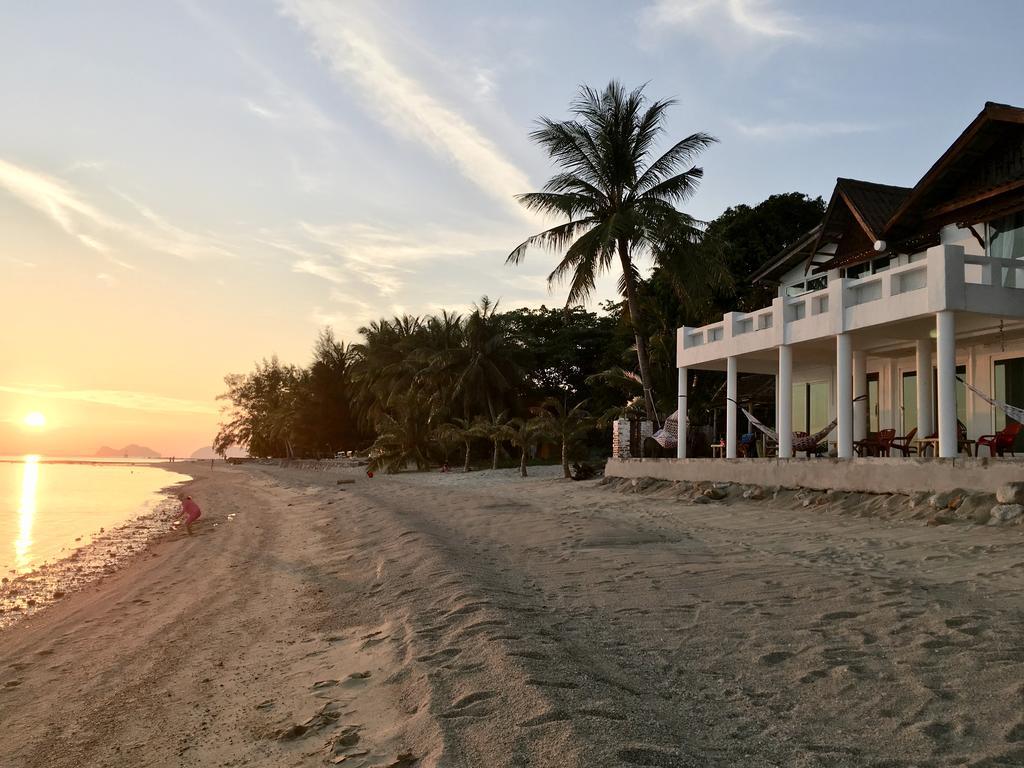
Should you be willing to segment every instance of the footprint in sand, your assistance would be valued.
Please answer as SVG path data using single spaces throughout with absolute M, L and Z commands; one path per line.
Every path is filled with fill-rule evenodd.
M 823 614 L 820 618 L 821 621 L 826 622 L 832 622 L 856 618 L 861 614 L 850 611 L 836 611 Z
M 554 709 L 518 724 L 522 727 L 535 727 L 554 722 L 563 722 L 571 720 L 570 714 L 560 709 Z
M 461 649 L 457 648 L 446 648 L 431 654 L 427 654 L 416 657 L 416 661 L 426 663 L 442 662 L 447 661 L 461 653 Z
M 792 657 L 793 653 L 786 651 L 775 651 L 762 655 L 759 659 L 759 663 L 766 665 L 776 665 Z
M 465 717 L 472 718 L 479 718 L 488 716 L 493 713 L 493 708 L 487 702 L 498 695 L 492 691 L 479 691 L 462 697 L 453 704 L 450 709 L 440 715 L 444 719 L 453 719 Z

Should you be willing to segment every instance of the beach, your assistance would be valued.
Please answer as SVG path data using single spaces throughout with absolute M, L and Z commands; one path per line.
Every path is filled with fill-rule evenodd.
M 179 531 L 158 536 L 127 566 L 0 633 L 0 764 L 7 766 L 508 766 L 1024 766 L 1023 528 L 892 520 L 741 500 L 693 506 L 663 493 L 644 495 L 558 479 L 558 468 L 533 468 L 525 480 L 513 470 L 366 477 L 360 470 L 311 471 L 267 466 L 193 465 L 188 489 L 205 510 L 193 538 Z

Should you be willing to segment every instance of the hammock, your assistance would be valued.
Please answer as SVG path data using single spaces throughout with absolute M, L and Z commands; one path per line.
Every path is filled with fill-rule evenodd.
M 793 453 L 814 451 L 821 440 L 834 430 L 838 423 L 838 419 L 835 419 L 825 427 L 812 435 L 808 435 L 802 432 L 793 432 Z M 773 441 L 778 442 L 777 431 L 765 425 L 744 408 L 740 409 L 754 427 L 760 430 Z
M 662 448 L 667 449 L 676 447 L 678 443 L 678 410 L 667 418 L 662 428 L 653 434 L 652 437 Z
M 1010 418 L 1017 422 L 1024 423 L 1024 408 L 1016 407 L 995 399 L 987 395 L 961 378 L 957 377 L 962 383 L 976 395 L 993 407 L 999 408 Z

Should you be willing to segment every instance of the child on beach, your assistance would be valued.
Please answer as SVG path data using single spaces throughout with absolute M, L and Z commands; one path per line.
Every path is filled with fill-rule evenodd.
M 181 495 L 182 507 L 176 519 L 185 518 L 185 526 L 189 535 L 193 535 L 192 525 L 201 515 L 201 510 L 191 496 Z

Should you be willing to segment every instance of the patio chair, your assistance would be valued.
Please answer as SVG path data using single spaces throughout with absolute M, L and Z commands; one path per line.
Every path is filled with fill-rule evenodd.
M 966 425 L 958 419 L 957 422 L 957 447 L 958 453 L 966 452 L 968 456 L 972 456 L 972 450 L 971 446 L 975 445 L 975 441 L 968 439 L 968 433 Z M 937 440 L 939 436 L 937 430 L 925 438 L 929 440 Z M 934 452 L 937 456 L 937 446 Z
M 896 429 L 881 429 L 878 434 L 878 438 L 877 455 L 886 457 L 890 456 L 891 445 L 896 436 Z
M 996 456 L 1003 457 L 1006 451 L 1010 452 L 1011 456 L 1015 456 L 1014 445 L 1018 434 L 1021 428 L 1021 424 L 1017 422 L 1009 422 L 1004 429 L 992 435 L 985 435 L 978 438 L 976 443 L 978 452 L 980 452 L 980 448 L 984 446 L 989 448 L 990 456 Z
M 903 437 L 894 437 L 890 442 L 890 449 L 900 451 L 901 455 L 908 458 L 912 452 L 916 452 L 916 448 L 911 445 L 917 433 L 917 428 L 915 427 Z

